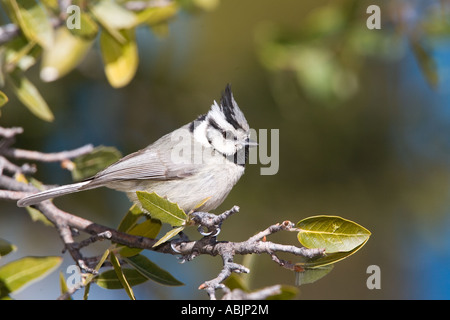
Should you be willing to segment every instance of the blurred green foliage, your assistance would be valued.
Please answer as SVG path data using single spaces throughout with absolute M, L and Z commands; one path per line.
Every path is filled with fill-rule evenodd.
M 53 115 L 45 100 L 34 85 L 25 77 L 24 72 L 40 60 L 41 55 L 40 77 L 42 81 L 49 82 L 58 80 L 76 68 L 88 53 L 97 37 L 100 33 L 100 49 L 103 59 L 105 74 L 111 86 L 118 88 L 125 86 L 134 78 L 139 63 L 139 59 L 135 35 L 137 27 L 147 27 L 159 34 L 166 28 L 169 21 L 176 16 L 181 7 L 188 9 L 212 9 L 218 4 L 218 0 L 148 1 L 119 1 L 107 0 L 87 1 L 83 0 L 71 1 L 68 7 L 59 7 L 65 3 L 52 0 L 2 0 L 2 4 L 12 25 L 5 26 L 0 41 L 0 73 L 0 79 L 6 79 L 12 86 L 19 100 L 37 116 L 45 121 L 53 121 Z M 5 103 L 4 93 L 1 92 L 1 106 Z M 13 25 L 19 30 L 10 32 Z M 1 80 L 0 87 L 5 84 Z
M 382 29 L 369 29 L 365 22 L 369 19 L 369 14 L 364 15 L 369 1 L 349 1 L 339 1 L 313 9 L 306 16 L 295 28 L 285 28 L 276 23 L 263 24 L 258 31 L 257 36 L 258 51 L 261 62 L 273 74 L 273 78 L 279 81 L 289 81 L 289 73 L 305 95 L 314 102 L 328 106 L 339 105 L 356 95 L 361 84 L 361 74 L 366 71 L 366 63 L 372 59 L 384 61 L 399 61 L 405 54 L 406 50 L 405 46 L 411 46 L 424 75 L 431 86 L 436 87 L 439 81 L 436 64 L 432 57 L 430 40 L 434 37 L 441 36 L 447 37 L 450 17 L 448 10 L 439 10 L 439 6 L 431 6 L 421 20 L 410 24 L 407 10 L 411 9 L 408 2 L 395 1 L 389 6 L 384 6 L 379 17 Z

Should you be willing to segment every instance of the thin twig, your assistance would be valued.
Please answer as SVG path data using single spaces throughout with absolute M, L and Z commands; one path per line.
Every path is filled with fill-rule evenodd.
M 189 215 L 191 222 L 209 231 L 205 236 L 193 242 L 186 237 L 179 239 L 173 239 L 155 247 L 156 239 L 132 235 L 96 223 L 64 211 L 55 206 L 52 201 L 47 200 L 33 206 L 38 210 L 55 226 L 66 249 L 78 266 L 86 272 L 95 273 L 91 266 L 97 263 L 90 258 L 83 257 L 81 249 L 99 240 L 107 239 L 115 243 L 130 247 L 150 250 L 167 254 L 180 255 L 183 261 L 189 261 L 200 255 L 221 256 L 223 263 L 222 269 L 215 278 L 204 282 L 198 289 L 205 289 L 211 300 L 216 298 L 215 291 L 222 288 L 225 292 L 224 298 L 239 298 L 244 299 L 263 298 L 278 291 L 277 287 L 272 287 L 254 294 L 243 293 L 235 290 L 231 291 L 222 283 L 233 273 L 247 273 L 251 271 L 244 266 L 234 262 L 234 255 L 261 254 L 268 254 L 277 264 L 290 268 L 290 263 L 278 258 L 276 252 L 284 252 L 299 256 L 311 258 L 323 255 L 325 250 L 319 249 L 310 249 L 274 243 L 266 240 L 267 236 L 280 231 L 293 231 L 294 224 L 289 221 L 275 224 L 241 242 L 217 241 L 216 236 L 224 221 L 240 209 L 236 206 L 218 215 L 211 214 L 206 212 L 194 212 Z M 91 151 L 93 147 L 89 145 L 73 150 L 54 153 L 44 153 L 26 150 L 9 148 L 4 145 L 0 149 L 0 153 L 15 159 L 23 159 L 50 162 L 55 161 L 63 161 Z M 17 180 L 4 174 L 3 170 L 0 170 L 0 187 L 6 190 L 0 190 L 0 199 L 16 201 L 24 196 L 40 191 L 34 186 Z M 18 166 L 0 156 L 0 168 L 14 174 L 25 171 L 26 168 Z M 21 130 L 13 129 L 0 129 L 0 134 L 5 137 L 2 141 L 14 138 L 15 134 L 21 133 Z M 74 241 L 73 229 L 89 234 L 91 237 L 80 242 Z M 74 292 L 73 290 L 61 297 L 66 298 Z
M 1 155 L 0 158 L 0 173 L 1 175 L 4 169 L 10 173 L 16 174 L 14 173 L 32 174 L 36 173 L 36 166 L 33 166 L 28 164 L 24 164 L 20 167 L 14 164 Z
M 11 138 L 17 135 L 18 134 L 22 134 L 23 132 L 23 128 L 19 127 L 15 127 L 9 128 L 0 127 L 0 136 L 4 137 L 5 138 Z M 1 28 L 0 30 L 0 38 L 1 36 Z
M 12 148 L 6 149 L 1 152 L 5 155 L 17 159 L 23 159 L 32 161 L 51 162 L 59 162 L 68 159 L 74 158 L 87 153 L 91 152 L 94 148 L 92 144 L 89 144 L 82 147 L 73 150 L 57 152 L 53 153 L 43 153 L 38 151 L 34 151 Z

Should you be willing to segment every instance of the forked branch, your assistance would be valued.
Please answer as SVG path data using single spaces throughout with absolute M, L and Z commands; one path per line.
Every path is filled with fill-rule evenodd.
M 94 267 L 99 260 L 82 256 L 81 249 L 99 240 L 107 240 L 133 248 L 139 248 L 167 254 L 179 255 L 182 262 L 189 261 L 200 255 L 221 256 L 223 263 L 223 267 L 216 278 L 204 282 L 199 288 L 205 290 L 211 299 L 216 299 L 216 289 L 223 289 L 225 293 L 223 297 L 225 299 L 264 297 L 268 294 L 280 291 L 278 286 L 267 288 L 253 295 L 227 289 L 223 283 L 232 273 L 247 273 L 251 271 L 247 268 L 234 262 L 234 257 L 238 255 L 257 254 L 267 254 L 278 264 L 286 266 L 275 254 L 279 252 L 284 252 L 299 256 L 311 258 L 323 255 L 324 251 L 320 249 L 310 249 L 275 243 L 267 241 L 267 237 L 274 233 L 281 231 L 290 231 L 293 226 L 292 222 L 286 221 L 273 225 L 242 242 L 218 241 L 216 237 L 224 221 L 240 210 L 237 206 L 219 215 L 201 212 L 191 213 L 191 219 L 201 230 L 202 238 L 192 241 L 183 236 L 179 239 L 173 239 L 154 247 L 157 240 L 141 236 L 131 235 L 64 211 L 55 206 L 52 201 L 48 200 L 33 206 L 38 210 L 51 222 L 57 230 L 64 245 L 64 250 L 68 250 L 72 258 L 83 271 L 94 274 Z M 10 148 L 10 143 L 4 143 L 0 142 L 0 157 L 7 157 L 13 160 L 0 161 L 1 168 L 0 183 L 0 199 L 11 201 L 16 201 L 29 194 L 39 191 L 36 187 L 21 180 L 13 178 L 19 173 L 31 173 L 22 166 L 13 165 L 10 161 L 22 159 L 41 161 L 63 161 L 92 151 L 92 145 L 85 146 L 74 150 L 48 154 L 37 152 Z M 16 128 L 10 129 L 0 128 L 0 135 L 9 140 L 22 131 Z M 74 240 L 73 229 L 92 236 L 78 242 Z M 13 176 L 7 176 L 7 171 Z

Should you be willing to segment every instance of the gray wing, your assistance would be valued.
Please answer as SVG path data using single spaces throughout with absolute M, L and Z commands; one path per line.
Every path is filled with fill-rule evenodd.
M 133 180 L 166 180 L 181 179 L 194 174 L 197 170 L 199 166 L 192 163 L 176 163 L 172 161 L 172 158 L 170 145 L 171 141 L 166 136 L 144 149 L 128 155 L 112 165 L 96 174 L 85 188 L 91 188 L 97 186 L 102 186 L 116 181 Z

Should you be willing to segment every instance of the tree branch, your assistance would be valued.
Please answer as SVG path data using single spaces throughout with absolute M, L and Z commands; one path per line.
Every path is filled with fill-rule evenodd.
M 310 249 L 274 243 L 266 240 L 271 234 L 282 231 L 292 231 L 294 223 L 287 221 L 273 225 L 242 242 L 218 241 L 216 237 L 224 221 L 239 211 L 239 207 L 235 206 L 221 214 L 217 215 L 205 212 L 194 212 L 190 213 L 191 222 L 199 226 L 203 238 L 193 241 L 183 237 L 179 239 L 173 239 L 154 247 L 157 240 L 141 236 L 131 235 L 72 214 L 64 211 L 55 206 L 51 200 L 47 200 L 33 206 L 38 210 L 50 221 L 54 224 L 64 245 L 64 249 L 68 251 L 73 259 L 84 272 L 95 273 L 91 266 L 98 264 L 98 259 L 82 257 L 81 249 L 98 240 L 107 240 L 133 248 L 145 249 L 166 254 L 180 255 L 182 262 L 189 261 L 200 255 L 222 256 L 223 268 L 215 278 L 201 284 L 199 288 L 205 290 L 211 299 L 216 299 L 215 291 L 222 288 L 225 292 L 224 299 L 238 298 L 245 299 L 261 298 L 279 291 L 276 286 L 262 290 L 258 293 L 250 294 L 240 292 L 235 290 L 231 291 L 222 283 L 233 273 L 247 273 L 251 271 L 244 266 L 234 262 L 234 255 L 261 254 L 267 254 L 278 264 L 290 267 L 287 263 L 276 256 L 276 252 L 284 252 L 299 256 L 311 258 L 323 255 L 325 250 L 319 249 Z M 9 148 L 0 148 L 0 153 L 15 159 L 22 159 L 42 161 L 62 161 L 88 152 L 93 149 L 92 144 L 77 149 L 54 153 L 47 153 Z M 25 196 L 39 191 L 35 186 L 21 182 L 11 177 L 7 176 L 1 170 L 0 175 L 0 187 L 5 189 L 0 191 L 0 199 L 12 201 L 16 201 Z M 0 136 L 11 139 L 22 130 L 10 129 L 0 130 Z M 11 163 L 3 161 L 3 166 L 8 171 L 17 173 L 25 170 Z M 73 229 L 92 236 L 79 242 L 74 241 Z M 203 232 L 204 228 L 209 232 Z
M 89 153 L 93 150 L 93 145 L 89 144 L 82 147 L 72 150 L 68 151 L 64 151 L 53 153 L 44 153 L 36 151 L 22 150 L 24 149 L 9 148 L 1 151 L 1 153 L 9 157 L 17 159 L 22 159 L 34 161 L 49 162 L 58 162 L 77 157 L 81 155 Z

